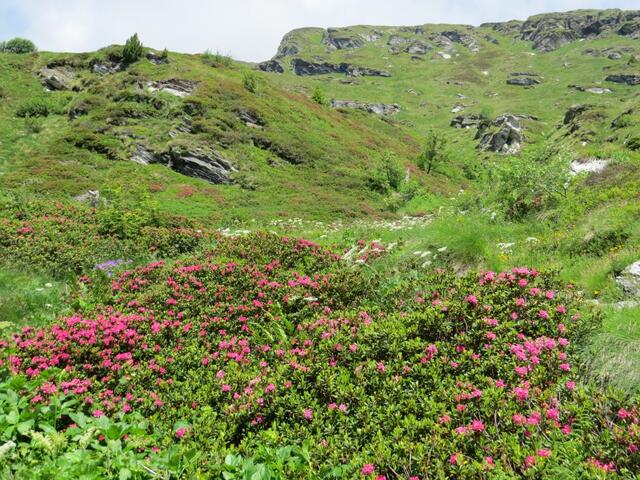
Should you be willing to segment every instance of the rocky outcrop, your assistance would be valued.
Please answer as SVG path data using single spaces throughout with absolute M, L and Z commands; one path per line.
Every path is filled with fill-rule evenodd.
M 352 76 L 372 76 L 391 77 L 390 73 L 385 71 L 364 67 L 356 66 L 346 63 L 335 64 L 326 62 L 311 62 L 298 58 L 294 58 L 291 63 L 295 74 L 301 76 L 329 74 L 332 73 L 340 73 Z
M 409 42 L 410 41 L 408 38 L 393 34 L 391 34 L 386 44 L 392 47 L 397 47 Z
M 169 80 L 157 81 L 152 81 L 147 83 L 148 90 L 152 92 L 158 91 L 163 92 L 180 97 L 185 97 L 191 94 L 197 86 L 197 82 L 188 80 L 176 79 L 167 79 Z
M 582 173 L 597 173 L 603 171 L 609 164 L 608 160 L 593 158 L 585 158 L 572 161 L 570 166 L 571 174 L 576 175 Z
M 417 41 L 413 42 L 404 49 L 405 53 L 422 55 L 427 53 L 432 50 L 433 50 L 433 46 L 429 44 L 422 42 Z
M 79 202 L 88 204 L 95 208 L 100 204 L 102 199 L 98 190 L 87 190 L 87 191 L 77 196 L 73 197 L 73 200 Z
M 331 108 L 344 108 L 357 109 L 379 115 L 391 115 L 399 112 L 401 107 L 397 104 L 371 103 L 360 102 L 351 100 L 341 100 L 333 99 L 331 102 Z
M 608 88 L 602 87 L 587 87 L 575 85 L 569 85 L 569 88 L 573 88 L 579 91 L 584 92 L 596 94 L 605 94 L 612 93 L 612 90 Z
M 506 80 L 506 83 L 509 85 L 521 86 L 528 87 L 540 84 L 540 81 L 534 78 L 530 77 L 513 77 Z
M 580 104 L 576 105 L 572 105 L 565 113 L 563 120 L 563 125 L 569 125 L 575 122 L 575 120 L 579 117 L 584 113 L 589 110 L 593 107 L 593 105 L 585 104 Z
M 257 64 L 257 68 L 262 71 L 274 73 L 284 73 L 284 68 L 282 64 L 277 60 L 273 59 Z
M 147 51 L 146 57 L 150 62 L 156 65 L 161 65 L 170 63 L 167 55 L 159 54 L 156 52 L 149 51 L 148 53 Z
M 460 115 L 453 118 L 449 126 L 456 128 L 462 128 L 466 129 L 480 126 L 478 125 L 488 119 L 482 115 L 478 114 L 468 114 L 466 115 Z
M 121 65 L 111 62 L 101 62 L 97 61 L 99 62 L 95 62 L 91 65 L 91 69 L 93 73 L 101 75 L 106 75 L 115 73 L 121 70 Z
M 581 10 L 532 16 L 524 22 L 513 21 L 504 23 L 490 23 L 482 24 L 481 27 L 491 28 L 504 34 L 517 37 L 521 39 L 533 42 L 533 48 L 539 51 L 544 52 L 555 50 L 575 40 L 601 37 L 613 34 L 636 38 L 640 37 L 640 11 L 625 11 L 614 9 L 610 10 Z
M 130 160 L 144 165 L 153 164 L 159 164 L 164 165 L 179 173 L 192 177 L 201 179 L 214 184 L 225 184 L 230 183 L 230 174 L 236 170 L 228 160 L 210 147 L 174 147 L 164 152 L 158 154 L 154 153 L 142 145 L 137 145 L 136 150 Z
M 479 124 L 478 131 L 475 138 L 480 140 L 478 147 L 480 149 L 494 152 L 502 154 L 514 154 L 519 152 L 525 140 L 524 129 L 521 123 L 521 117 L 509 114 L 505 114 L 498 117 L 494 120 L 490 122 L 487 121 Z
M 605 80 L 611 82 L 630 85 L 640 85 L 640 74 L 612 74 L 607 76 Z
M 247 126 L 254 128 L 262 128 L 265 124 L 261 117 L 255 111 L 247 109 L 241 109 L 237 111 L 238 119 L 243 122 Z
M 363 47 L 366 43 L 365 39 L 360 36 L 351 35 L 349 30 L 344 30 L 329 28 L 324 32 L 323 39 L 323 43 L 327 45 L 331 49 L 335 49 L 339 50 L 346 49 L 354 49 Z
M 70 85 L 76 77 L 75 73 L 71 69 L 63 67 L 57 68 L 43 68 L 38 71 L 38 75 L 43 85 L 50 90 L 66 90 L 70 88 Z
M 617 278 L 616 276 L 616 282 L 628 296 L 635 297 L 640 297 L 640 260 L 639 260 L 625 268 Z

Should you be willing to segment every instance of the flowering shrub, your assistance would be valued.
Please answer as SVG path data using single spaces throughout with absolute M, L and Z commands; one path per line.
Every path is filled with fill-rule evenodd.
M 221 239 L 213 250 L 180 262 L 156 262 L 112 276 L 108 296 L 103 301 L 43 329 L 26 328 L 2 344 L 2 363 L 13 375 L 48 379 L 24 394 L 34 409 L 43 408 L 62 394 L 78 400 L 77 408 L 92 418 L 126 418 L 140 413 L 153 425 L 160 453 L 174 446 L 197 445 L 202 454 L 192 472 L 235 475 L 244 468 L 236 455 L 308 442 L 307 454 L 295 457 L 295 478 L 555 478 L 601 478 L 605 475 L 627 477 L 640 468 L 640 438 L 638 402 L 625 403 L 614 394 L 577 383 L 573 350 L 598 319 L 579 314 L 575 292 L 548 275 L 521 267 L 505 273 L 484 272 L 461 277 L 440 271 L 390 284 L 312 242 L 265 234 L 252 235 Z
M 160 218 L 138 210 L 126 211 L 113 207 L 95 209 L 82 205 L 69 205 L 61 203 L 15 202 L 0 207 L 0 259 L 13 263 L 49 269 L 58 272 L 78 273 L 91 269 L 97 264 L 116 258 L 174 257 L 187 252 L 192 252 L 208 238 L 209 234 L 185 219 Z

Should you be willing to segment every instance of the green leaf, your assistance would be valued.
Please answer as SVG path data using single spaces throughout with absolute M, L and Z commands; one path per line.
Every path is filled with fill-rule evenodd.
M 33 419 L 31 419 L 18 423 L 17 427 L 18 432 L 25 436 L 29 430 L 30 431 L 32 428 L 35 422 Z

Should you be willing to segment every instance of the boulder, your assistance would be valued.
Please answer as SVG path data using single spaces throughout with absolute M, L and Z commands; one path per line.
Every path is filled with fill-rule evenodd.
M 389 77 L 392 75 L 388 72 L 365 67 L 356 66 L 346 63 L 333 64 L 326 62 L 311 62 L 298 58 L 294 58 L 291 63 L 295 74 L 300 76 L 317 75 L 335 73 L 340 73 L 352 76 L 374 76 Z
M 563 121 L 563 125 L 568 125 L 574 122 L 575 119 L 580 116 L 585 112 L 593 107 L 593 105 L 583 104 L 578 104 L 576 105 L 572 105 L 565 113 Z
M 118 72 L 121 68 L 121 64 L 116 64 L 109 62 L 104 63 L 102 62 L 96 62 L 91 65 L 92 72 L 97 74 L 102 75 L 112 74 Z
M 602 171 L 608 166 L 609 162 L 608 160 L 592 158 L 585 158 L 572 161 L 570 166 L 571 174 L 576 175 L 582 173 L 597 173 Z
M 161 54 L 156 53 L 158 52 L 153 52 L 149 51 L 151 52 L 147 52 L 146 57 L 150 62 L 156 65 L 168 64 L 169 62 L 168 56 L 164 56 Z
M 429 44 L 417 41 L 412 43 L 403 50 L 407 53 L 423 55 L 432 50 L 433 50 L 433 46 Z
M 351 100 L 341 100 L 333 99 L 331 102 L 331 108 L 349 108 L 362 110 L 371 113 L 379 115 L 391 115 L 399 112 L 401 107 L 397 104 L 371 103 L 360 102 Z
M 617 60 L 622 58 L 622 54 L 621 53 L 616 51 L 613 51 L 608 53 L 607 58 L 611 59 L 612 60 Z
M 392 47 L 397 47 L 409 42 L 410 41 L 408 38 L 393 34 L 391 34 L 386 44 Z
M 160 81 L 151 81 L 147 83 L 148 90 L 152 92 L 158 91 L 163 92 L 180 97 L 185 97 L 189 95 L 194 91 L 198 84 L 198 82 L 187 80 L 177 79 L 171 79 Z
M 345 49 L 354 49 L 363 47 L 366 43 L 364 39 L 360 36 L 356 36 L 350 35 L 348 31 L 347 31 L 330 28 L 325 31 L 323 38 L 323 42 L 331 48 L 340 50 Z
M 256 112 L 252 110 L 245 109 L 241 109 L 237 111 L 238 119 L 244 123 L 248 126 L 254 128 L 261 128 L 264 126 L 264 122 Z
M 278 60 L 273 59 L 266 61 L 262 62 L 257 65 L 258 69 L 262 71 L 274 73 L 284 73 L 284 68 Z
M 607 76 L 605 80 L 610 82 L 619 83 L 630 85 L 640 85 L 640 74 L 613 74 Z
M 461 115 L 454 117 L 451 121 L 450 126 L 457 128 L 462 128 L 466 129 L 474 127 L 478 127 L 480 123 L 487 120 L 483 115 L 477 114 L 469 114 L 465 115 Z
M 635 297 L 640 297 L 640 260 L 630 265 L 623 270 L 620 275 L 616 277 L 616 282 L 628 296 Z
M 540 81 L 534 78 L 528 77 L 513 77 L 515 78 L 510 78 L 506 80 L 507 85 L 523 86 L 528 87 L 540 84 Z
M 525 139 L 524 134 L 524 129 L 520 121 L 520 117 L 510 114 L 506 114 L 498 117 L 491 122 L 484 122 L 479 125 L 476 139 L 480 139 L 478 148 L 482 150 L 487 150 L 502 154 L 514 154 L 519 152 Z
M 95 208 L 101 201 L 100 192 L 97 190 L 89 190 L 83 193 L 72 198 L 75 201 L 91 204 L 90 205 Z
M 61 67 L 59 68 L 43 68 L 38 71 L 38 75 L 43 85 L 50 90 L 68 90 L 71 82 L 76 78 L 75 73 L 70 69 Z
M 204 180 L 214 184 L 225 184 L 230 183 L 230 174 L 236 170 L 228 160 L 210 147 L 174 147 L 162 153 L 155 153 L 142 145 L 138 144 L 131 160 L 142 165 L 159 164 L 166 166 L 179 173 Z

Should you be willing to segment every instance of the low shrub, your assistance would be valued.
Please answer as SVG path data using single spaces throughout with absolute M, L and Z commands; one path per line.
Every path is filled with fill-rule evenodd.
M 10 53 L 23 54 L 35 52 L 37 51 L 35 44 L 30 40 L 22 38 L 14 38 L 5 42 L 0 42 L 0 52 L 5 53 Z
M 66 391 L 86 417 L 120 419 L 140 412 L 153 426 L 160 454 L 177 447 L 188 450 L 195 445 L 203 454 L 186 473 L 238 478 L 239 472 L 280 471 L 281 478 L 433 478 L 601 478 L 606 474 L 627 478 L 640 468 L 637 400 L 627 402 L 613 392 L 601 391 L 576 383 L 575 351 L 598 323 L 598 317 L 579 313 L 579 294 L 550 275 L 522 267 L 501 273 L 470 273 L 462 277 L 438 270 L 387 284 L 333 252 L 311 242 L 268 234 L 221 239 L 211 251 L 175 262 L 157 262 L 113 274 L 106 282 L 97 274 L 83 280 L 90 293 L 83 309 L 45 329 L 26 328 L 3 344 L 0 357 L 12 374 L 48 381 L 22 395 L 35 408 L 44 408 Z M 282 461 L 278 468 L 259 461 L 266 449 Z M 286 461 L 298 465 L 288 470 L 281 464 Z

